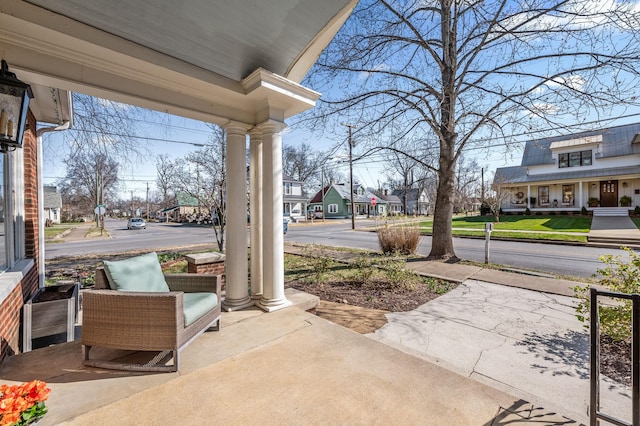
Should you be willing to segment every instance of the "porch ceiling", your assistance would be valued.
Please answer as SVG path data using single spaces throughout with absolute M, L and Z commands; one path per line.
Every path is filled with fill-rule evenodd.
M 222 1 L 186 0 L 178 4 L 171 0 L 138 0 L 134 2 L 119 0 L 3 0 L 0 4 L 0 54 L 21 80 L 64 90 L 76 91 L 219 124 L 233 120 L 252 124 L 271 118 L 280 120 L 312 107 L 319 94 L 297 85 L 350 14 L 358 0 L 266 0 L 258 2 L 251 0 Z

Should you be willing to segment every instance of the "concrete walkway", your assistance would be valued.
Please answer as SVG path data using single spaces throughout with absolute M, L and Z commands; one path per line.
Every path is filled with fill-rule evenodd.
M 588 239 L 589 243 L 611 244 L 618 246 L 624 245 L 635 248 L 640 247 L 640 231 L 636 226 L 629 216 L 594 216 L 592 220 L 591 229 L 588 235 Z
M 576 299 L 569 297 L 472 280 L 467 280 L 452 291 L 410 312 L 391 313 L 387 315 L 388 324 L 376 331 L 372 337 L 490 386 L 538 403 L 546 409 L 562 413 L 577 421 L 588 423 L 589 391 L 589 334 L 575 316 Z M 605 377 L 600 387 L 603 411 L 630 422 L 632 398 L 631 390 Z

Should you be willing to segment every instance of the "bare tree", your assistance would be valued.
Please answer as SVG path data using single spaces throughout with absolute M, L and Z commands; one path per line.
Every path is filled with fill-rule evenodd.
M 306 118 L 317 127 L 337 134 L 339 123 L 347 121 L 356 124 L 359 139 L 393 148 L 396 138 L 389 143 L 389 128 L 424 141 L 424 149 L 435 153 L 439 161 L 430 166 L 437 175 L 437 191 L 434 218 L 434 235 L 430 258 L 445 259 L 455 257 L 451 228 L 457 162 L 466 149 L 496 145 L 509 147 L 514 134 L 531 134 L 532 129 L 551 128 L 562 134 L 565 123 L 581 123 L 589 117 L 610 115 L 614 107 L 637 106 L 640 53 L 640 13 L 634 2 L 587 0 L 534 0 L 520 1 L 418 0 L 399 2 L 380 0 L 363 0 L 322 56 L 304 83 L 325 94 L 317 106 Z
M 299 146 L 285 145 L 283 148 L 283 172 L 287 175 L 296 180 L 303 183 L 304 190 L 308 192 L 313 187 L 321 172 L 322 165 L 324 164 L 324 157 L 322 152 L 314 151 L 308 144 L 304 143 Z
M 177 175 L 179 168 L 177 161 L 172 161 L 167 154 L 165 154 L 156 156 L 156 170 L 157 172 L 156 183 L 161 192 L 162 199 L 160 201 L 161 205 L 165 208 L 169 207 L 172 199 L 176 197 L 174 192 L 171 197 L 172 189 L 175 188 L 176 184 Z
M 458 163 L 458 169 L 456 173 L 455 184 L 456 192 L 454 198 L 454 211 L 457 212 L 469 211 L 472 202 L 475 197 L 479 198 L 481 192 L 480 188 L 481 184 L 481 169 L 476 159 L 467 160 L 462 156 Z
M 509 200 L 512 194 L 508 188 L 504 186 L 504 182 L 500 176 L 494 176 L 490 191 L 485 198 L 484 203 L 491 211 L 495 218 L 496 222 L 500 222 L 500 216 L 503 204 L 508 200 Z
M 84 205 L 84 211 L 76 213 L 90 214 L 96 205 L 114 202 L 117 198 L 119 164 L 114 159 L 103 153 L 93 153 L 77 152 L 65 161 L 67 171 L 64 180 L 58 183 L 63 197 L 63 202 L 79 205 Z
M 226 146 L 224 130 L 214 125 L 209 125 L 212 132 L 206 147 L 188 154 L 183 161 L 177 160 L 175 164 L 179 164 L 179 168 L 176 172 L 175 180 L 176 184 L 176 191 L 185 193 L 197 200 L 199 204 L 209 210 L 219 250 L 224 250 L 224 234 L 226 215 L 225 193 L 226 189 L 226 170 L 225 166 L 226 156 Z

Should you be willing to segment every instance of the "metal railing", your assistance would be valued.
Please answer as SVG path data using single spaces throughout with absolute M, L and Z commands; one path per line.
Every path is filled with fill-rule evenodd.
M 591 287 L 590 298 L 590 332 L 591 336 L 590 377 L 590 404 L 589 409 L 590 425 L 594 426 L 599 424 L 598 419 L 604 420 L 619 426 L 640 426 L 640 294 L 630 294 L 602 291 Z M 600 412 L 600 346 L 599 342 L 600 332 L 600 326 L 598 306 L 598 296 L 630 300 L 632 301 L 632 423 L 628 423 L 605 413 Z

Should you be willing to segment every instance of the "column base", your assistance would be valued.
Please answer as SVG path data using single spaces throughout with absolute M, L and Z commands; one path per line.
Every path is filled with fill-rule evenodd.
M 248 296 L 241 299 L 230 300 L 226 299 L 222 302 L 221 310 L 228 312 L 230 312 L 239 310 L 255 305 L 255 301 Z
M 253 294 L 250 296 L 253 301 L 257 304 L 263 297 L 263 293 L 255 293 L 257 294 Z
M 256 304 L 257 307 L 267 312 L 271 312 L 279 310 L 287 307 L 292 306 L 292 302 L 284 297 L 280 299 L 266 299 L 262 298 Z

